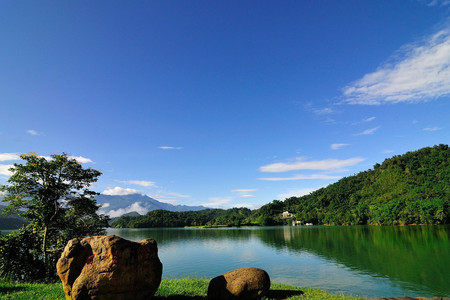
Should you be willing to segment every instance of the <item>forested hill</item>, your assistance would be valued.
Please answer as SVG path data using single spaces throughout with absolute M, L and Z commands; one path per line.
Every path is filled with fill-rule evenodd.
M 284 224 L 293 220 L 281 219 L 279 215 L 284 211 L 288 211 L 296 215 L 296 219 L 305 223 L 338 225 L 351 224 L 397 225 L 406 224 L 450 224 L 450 151 L 448 145 L 442 145 L 424 148 L 385 160 L 382 164 L 376 164 L 374 168 L 340 180 L 333 184 L 305 196 L 288 198 L 284 201 L 276 200 L 262 207 L 251 216 L 251 221 L 266 225 Z
M 246 225 L 248 219 L 252 212 L 247 208 L 233 208 L 228 210 L 218 209 L 207 209 L 199 211 L 195 211 L 175 212 L 163 210 L 154 210 L 149 212 L 143 216 L 123 216 L 118 218 L 112 222 L 112 227 L 144 228 L 159 227 L 173 227 L 196 226 L 215 226 L 219 225 L 236 226 Z

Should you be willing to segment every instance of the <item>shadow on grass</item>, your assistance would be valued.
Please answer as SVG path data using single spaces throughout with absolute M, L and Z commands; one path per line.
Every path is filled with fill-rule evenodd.
M 267 298 L 272 299 L 284 299 L 295 296 L 300 295 L 301 295 L 305 292 L 297 290 L 269 290 L 269 291 L 266 296 Z
M 27 290 L 27 287 L 15 286 L 9 286 L 11 287 L 5 286 L 0 286 L 0 294 L 6 294 L 18 292 L 22 291 Z
M 279 300 L 284 299 L 295 296 L 302 295 L 304 291 L 286 290 L 269 290 L 265 298 Z M 180 296 L 175 295 L 166 297 L 162 296 L 157 296 L 152 299 L 157 299 L 164 300 L 162 299 L 175 300 L 204 300 L 208 299 L 207 297 L 199 296 Z
M 179 300 L 206 300 L 207 298 L 208 297 L 196 296 L 182 296 L 175 295 L 171 296 L 166 296 L 168 297 L 160 296 L 156 296 L 153 298 L 151 299 L 158 299 Z

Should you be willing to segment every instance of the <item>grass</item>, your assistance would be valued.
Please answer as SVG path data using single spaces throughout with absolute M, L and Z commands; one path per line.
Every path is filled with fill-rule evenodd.
M 49 284 L 36 284 L 16 283 L 0 280 L 0 299 L 12 299 L 25 300 L 32 299 L 53 300 L 65 299 L 61 283 Z M 205 279 L 187 278 L 182 279 L 163 279 L 159 288 L 156 294 L 156 299 L 207 300 L 207 291 L 209 280 Z M 340 295 L 334 295 L 318 289 L 303 288 L 272 283 L 270 292 L 264 299 L 273 299 L 304 300 L 316 299 L 333 300 L 355 300 L 359 298 Z

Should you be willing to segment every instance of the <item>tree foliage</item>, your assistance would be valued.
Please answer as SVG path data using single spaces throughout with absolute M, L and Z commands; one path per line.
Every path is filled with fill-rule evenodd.
M 197 226 L 238 226 L 245 225 L 249 216 L 251 215 L 251 210 L 247 208 L 233 208 L 228 210 L 216 209 L 207 209 L 199 211 L 175 212 L 163 210 L 154 210 L 149 212 L 145 215 L 136 217 L 128 216 L 120 217 L 112 223 L 112 227 L 144 228 L 161 227 L 174 227 Z
M 98 206 L 94 197 L 97 193 L 89 189 L 102 173 L 94 169 L 84 167 L 74 159 L 70 159 L 66 154 L 56 154 L 46 158 L 32 153 L 20 155 L 25 164 L 16 164 L 9 170 L 13 173 L 7 184 L 0 187 L 6 194 L 3 201 L 9 203 L 4 212 L 13 212 L 27 219 L 30 223 L 18 233 L 14 233 L 2 238 L 0 249 L 2 253 L 0 264 L 3 275 L 15 276 L 20 273 L 11 274 L 13 270 L 20 269 L 20 264 L 42 266 L 46 277 L 52 277 L 54 273 L 55 259 L 57 259 L 67 241 L 74 238 L 103 233 L 108 221 L 108 217 L 97 214 Z M 23 241 L 23 247 L 19 250 L 24 253 L 25 260 L 15 260 L 16 241 Z M 14 279 L 34 279 L 23 273 L 20 278 Z M 12 266 L 9 264 L 17 264 L 17 268 Z M 34 241 L 31 244 L 25 241 Z

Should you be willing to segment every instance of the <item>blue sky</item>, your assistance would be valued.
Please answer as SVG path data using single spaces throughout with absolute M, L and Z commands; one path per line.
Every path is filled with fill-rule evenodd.
M 122 194 L 138 192 L 168 203 L 226 208 L 243 206 L 256 208 L 273 200 L 302 195 L 369 168 L 391 156 L 442 143 L 449 144 L 450 82 L 450 1 L 374 1 L 0 1 L 0 184 L 8 179 L 8 167 L 16 161 L 19 153 L 34 152 L 43 155 L 66 152 L 87 166 L 104 172 L 94 189 L 105 194 Z

